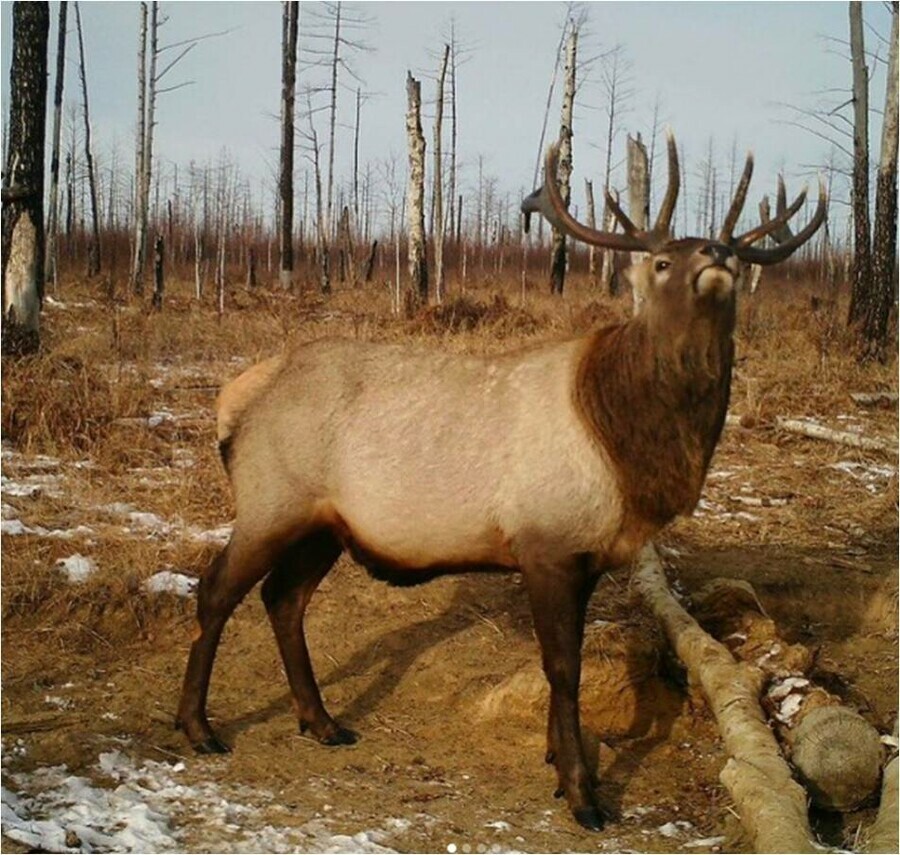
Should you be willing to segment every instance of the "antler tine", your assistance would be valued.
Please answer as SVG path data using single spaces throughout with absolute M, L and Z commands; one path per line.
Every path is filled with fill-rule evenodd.
M 531 194 L 522 202 L 521 209 L 527 216 L 534 212 L 539 212 L 556 228 L 576 239 L 588 244 L 626 251 L 643 251 L 650 248 L 649 237 L 646 233 L 636 231 L 632 234 L 619 234 L 593 229 L 579 222 L 568 212 L 556 179 L 558 160 L 558 143 L 548 147 L 545 159 L 545 173 L 543 187 Z
M 622 209 L 613 195 L 606 188 L 605 195 L 606 203 L 612 213 L 623 228 L 626 234 L 639 239 L 643 233 L 638 229 L 634 223 Z
M 752 152 L 748 152 L 743 172 L 735 192 L 733 200 L 722 226 L 719 237 L 719 241 L 726 244 L 731 242 L 734 229 L 743 209 L 753 171 L 754 162 Z
M 790 219 L 800 210 L 807 197 L 807 191 L 805 187 L 789 207 L 785 208 L 783 192 L 777 204 L 776 216 L 773 220 L 768 218 L 768 205 L 764 213 L 761 205 L 760 210 L 762 224 L 732 240 L 732 244 L 738 247 L 743 247 L 752 245 L 767 235 L 772 235 L 776 242 L 781 243 L 792 238 L 793 234 L 787 224 Z M 783 182 L 779 177 L 780 191 L 783 191 Z
M 672 129 L 667 129 L 667 144 L 669 179 L 667 190 L 652 230 L 655 234 L 668 236 L 671 229 L 671 222 L 677 201 L 680 185 L 680 173 L 677 146 Z
M 761 249 L 750 246 L 746 243 L 737 245 L 733 244 L 736 254 L 742 261 L 764 265 L 772 264 L 784 260 L 811 238 L 825 220 L 827 208 L 827 194 L 824 182 L 820 175 L 817 207 L 813 217 L 804 229 L 771 249 Z M 783 220 L 786 220 L 789 212 L 796 213 L 791 209 L 798 208 L 805 197 L 805 190 L 795 203 L 782 214 L 771 221 L 760 229 L 776 224 L 781 225 Z

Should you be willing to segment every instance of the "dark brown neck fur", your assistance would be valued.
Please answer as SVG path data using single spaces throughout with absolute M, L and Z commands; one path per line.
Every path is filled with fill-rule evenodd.
M 640 317 L 622 325 L 607 327 L 593 334 L 579 366 L 575 392 L 576 404 L 591 431 L 596 434 L 616 467 L 627 513 L 637 514 L 642 520 L 661 527 L 677 515 L 691 512 L 698 501 L 708 467 L 723 426 L 729 398 L 733 350 L 733 307 L 722 316 L 699 318 L 682 331 L 652 328 Z

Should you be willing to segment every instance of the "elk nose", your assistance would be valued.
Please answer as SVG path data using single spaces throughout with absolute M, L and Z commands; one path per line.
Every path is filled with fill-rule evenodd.
M 710 243 L 700 250 L 701 254 L 707 255 L 713 260 L 714 264 L 721 266 L 726 266 L 726 263 L 734 254 L 731 248 L 724 244 L 720 243 Z

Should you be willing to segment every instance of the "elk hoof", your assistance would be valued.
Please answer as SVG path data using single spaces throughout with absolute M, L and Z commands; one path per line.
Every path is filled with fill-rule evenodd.
M 554 764 L 556 756 L 554 750 L 548 750 L 545 755 L 545 763 L 550 764 Z
M 554 792 L 553 796 L 556 800 L 562 798 L 565 794 L 563 787 L 558 787 Z
M 604 826 L 604 818 L 602 814 L 596 807 L 591 806 L 587 806 L 573 809 L 573 814 L 577 822 L 584 828 L 591 831 L 601 831 Z
M 196 753 L 205 755 L 216 754 L 223 754 L 230 753 L 231 749 L 215 735 L 211 735 L 207 738 L 200 742 L 193 744 L 193 748 Z
M 320 739 L 321 743 L 328 746 L 349 745 L 355 744 L 359 738 L 357 733 L 347 728 L 338 727 L 334 733 L 325 736 Z

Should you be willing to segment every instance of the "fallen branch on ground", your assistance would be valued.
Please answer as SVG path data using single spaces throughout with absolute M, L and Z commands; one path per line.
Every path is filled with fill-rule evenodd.
M 898 401 L 898 394 L 887 392 L 876 392 L 874 393 L 851 393 L 850 397 L 856 403 L 863 406 L 875 406 L 883 404 L 896 404 Z
M 717 720 L 729 758 L 720 776 L 737 806 L 743 825 L 750 835 L 756 852 L 812 852 L 816 850 L 808 820 L 805 791 L 792 777 L 790 768 L 782 756 L 775 738 L 767 725 L 758 701 L 763 678 L 761 670 L 735 660 L 726 647 L 709 636 L 675 599 L 668 588 L 661 562 L 654 546 L 649 543 L 641 552 L 633 578 L 638 590 L 661 624 L 678 657 L 687 669 L 691 680 L 700 685 Z
M 897 451 L 897 444 L 881 439 L 868 437 L 845 431 L 840 431 L 832 429 L 807 421 L 777 417 L 776 426 L 780 429 L 785 431 L 835 443 L 863 449 L 887 452 Z
M 865 851 L 871 853 L 897 853 L 900 849 L 898 830 L 900 823 L 900 808 L 898 802 L 898 758 L 896 754 L 884 768 L 881 801 L 877 817 L 869 831 Z M 896 741 L 898 733 L 897 723 L 895 720 L 894 733 L 894 748 L 896 749 Z

